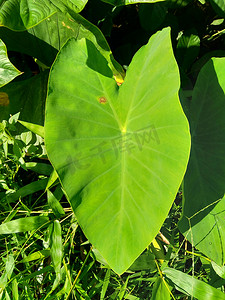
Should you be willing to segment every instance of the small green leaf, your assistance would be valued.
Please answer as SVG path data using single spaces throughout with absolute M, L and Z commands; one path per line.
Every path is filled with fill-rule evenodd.
M 195 31 L 196 30 L 190 30 L 184 32 L 179 39 L 177 44 L 176 55 L 178 62 L 179 66 L 185 71 L 187 71 L 191 66 L 198 55 L 200 50 L 200 39 Z
M 225 279 L 225 265 L 222 266 L 222 267 L 218 265 L 213 261 L 211 263 L 214 270 L 217 274 L 219 276 L 224 279 Z
M 179 288 L 179 290 L 182 290 L 184 294 L 194 297 L 199 300 L 224 300 L 225 298 L 225 294 L 215 288 L 204 282 L 184 273 L 180 271 L 170 268 L 166 267 L 168 268 L 163 269 L 163 272 L 169 280 L 170 279 L 173 283 L 173 284 Z
M 30 254 L 24 258 L 19 262 L 24 263 L 36 260 L 42 259 L 47 257 L 50 256 L 50 250 L 41 250 Z
M 39 125 L 26 122 L 19 120 L 18 119 L 19 123 L 20 123 L 25 127 L 34 133 L 42 137 L 43 139 L 44 137 L 44 127 Z
M 18 122 L 19 116 L 20 116 L 20 112 L 19 112 L 17 113 L 16 113 L 12 115 L 10 115 L 9 122 L 9 124 L 13 125 Z
M 32 132 L 30 131 L 26 132 L 24 132 L 19 136 L 21 136 L 21 140 L 26 144 L 24 145 L 29 145 L 32 140 Z
M 5 44 L 0 39 L 0 72 L 1 70 L 0 77 L 0 87 L 1 87 L 5 85 L 11 81 L 16 77 L 21 74 L 22 74 L 19 70 L 15 68 L 9 60 L 7 54 L 7 50 Z M 7 106 L 9 103 L 7 96 L 7 94 L 4 94 L 0 93 L 0 106 Z
M 221 25 L 224 21 L 223 17 L 222 19 L 217 19 L 213 21 L 210 25 L 216 26 Z
M 9 234 L 13 233 L 24 232 L 38 229 L 41 226 L 47 223 L 48 223 L 49 219 L 48 217 L 40 216 L 37 216 L 33 217 L 21 218 L 4 223 L 3 222 L 0 226 L 0 234 Z

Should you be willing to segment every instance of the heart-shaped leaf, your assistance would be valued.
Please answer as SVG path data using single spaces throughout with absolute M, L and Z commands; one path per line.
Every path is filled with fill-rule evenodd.
M 178 100 L 179 78 L 178 70 L 172 51 L 169 29 L 167 28 L 151 37 L 149 43 L 138 51 L 130 64 L 124 83 L 119 87 L 113 78 L 113 74 L 105 59 L 90 41 L 83 39 L 79 41 L 72 39 L 63 47 L 54 64 L 50 74 L 46 113 L 45 134 L 47 151 L 50 159 L 57 172 L 80 225 L 89 240 L 100 252 L 113 270 L 120 274 L 127 269 L 155 237 L 167 215 L 183 177 L 189 156 L 190 140 L 188 124 Z

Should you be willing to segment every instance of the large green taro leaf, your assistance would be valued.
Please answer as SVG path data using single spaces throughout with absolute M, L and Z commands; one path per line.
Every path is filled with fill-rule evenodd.
M 224 252 L 225 254 L 225 213 L 224 208 L 225 198 L 223 198 L 225 191 L 225 92 L 225 76 L 224 72 L 225 66 L 225 58 L 215 58 L 206 63 L 200 72 L 193 92 L 193 96 L 188 114 L 190 125 L 192 141 L 192 147 L 187 171 L 184 178 L 183 191 L 184 195 L 183 212 L 183 216 L 179 224 L 179 227 L 183 234 L 186 235 L 190 242 L 218 264 L 222 265 L 225 261 Z
M 105 38 L 99 29 L 81 16 L 70 10 L 70 16 L 66 16 L 64 13 L 58 12 L 43 21 L 39 24 L 31 28 L 27 31 L 21 32 L 16 32 L 4 27 L 0 27 L 0 35 L 4 42 L 6 43 L 8 50 L 24 53 L 36 58 L 47 66 L 51 66 L 55 59 L 57 53 L 69 38 L 75 37 L 76 39 L 86 38 L 92 41 L 109 62 L 113 70 L 114 76 L 121 79 L 124 75 L 124 72 L 121 66 L 115 61 Z
M 83 39 L 79 41 L 71 39 L 62 49 L 53 65 L 50 75 L 46 112 L 45 134 L 47 151 L 50 159 L 58 174 L 81 227 L 88 238 L 115 271 L 120 274 L 126 270 L 154 238 L 167 215 L 183 177 L 189 156 L 190 140 L 188 123 L 182 110 L 178 99 L 179 79 L 178 69 L 172 51 L 169 29 L 167 28 L 151 37 L 149 43 L 138 51 L 130 64 L 124 83 L 119 87 L 113 78 L 113 74 L 105 59 L 90 41 Z
M 121 66 L 115 61 L 113 57 L 109 46 L 105 38 L 100 30 L 94 25 L 89 22 L 78 14 L 70 10 L 70 14 L 69 17 L 59 12 L 57 13 L 40 24 L 30 29 L 29 31 L 36 39 L 37 43 L 44 42 L 53 47 L 58 50 L 62 49 L 61 48 L 69 38 L 75 37 L 77 39 L 86 38 L 93 42 L 100 52 L 106 58 L 110 65 L 113 70 L 113 74 L 118 78 L 122 78 L 124 72 Z M 53 56 L 54 51 L 51 51 L 49 56 Z M 42 50 L 45 52 L 45 49 Z
M 0 26 L 4 26 L 9 28 L 13 30 L 22 31 L 31 28 L 58 11 L 62 11 L 65 12 L 69 9 L 76 12 L 80 12 L 84 7 L 87 1 L 87 0 L 34 0 L 0 0 Z

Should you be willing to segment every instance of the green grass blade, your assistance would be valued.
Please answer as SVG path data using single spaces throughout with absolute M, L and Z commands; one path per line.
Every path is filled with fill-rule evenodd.
M 50 239 L 51 248 L 50 250 L 52 261 L 55 271 L 56 274 L 56 278 L 53 284 L 52 290 L 53 289 L 54 290 L 58 285 L 61 279 L 61 266 L 63 254 L 62 234 L 61 230 L 61 226 L 59 221 L 57 220 L 56 219 L 52 225 L 52 229 Z
M 50 190 L 47 190 L 47 194 L 48 202 L 49 207 L 51 208 L 54 214 L 57 218 L 59 218 L 64 215 L 65 215 L 64 209 L 63 208 L 58 200 Z
M 52 173 L 53 169 L 51 165 L 49 164 L 43 163 L 31 162 L 27 162 L 25 165 L 27 169 L 31 170 L 39 174 L 47 175 L 48 176 Z
M 111 270 L 108 268 L 104 278 L 103 284 L 100 297 L 100 300 L 104 300 L 105 295 L 110 281 Z
M 8 202 L 12 202 L 16 201 L 20 198 L 22 198 L 29 195 L 34 193 L 45 189 L 48 181 L 48 179 L 40 179 L 42 180 L 35 181 L 29 184 L 24 186 L 18 190 L 14 193 L 10 194 L 7 196 L 7 200 Z
M 16 277 L 12 282 L 12 290 L 13 300 L 19 300 L 19 294 L 18 287 L 18 283 L 16 279 Z
M 180 291 L 181 289 L 185 295 L 191 296 L 199 300 L 225 300 L 225 294 L 215 288 L 204 282 L 184 273 L 180 271 L 170 268 L 164 268 L 163 272 L 169 280 L 170 279 L 174 284 L 176 288 L 176 285 Z
M 128 276 L 125 283 L 124 284 L 121 289 L 117 297 L 119 299 L 117 300 L 122 300 L 125 294 L 127 286 L 129 280 L 129 276 Z
M 55 172 L 55 168 L 51 174 L 46 187 L 46 190 L 49 189 L 58 178 L 58 175 L 56 171 Z
M 1 277 L 0 278 L 0 292 L 1 290 L 1 289 L 5 289 L 6 286 L 8 281 L 9 280 L 11 276 L 15 265 L 14 264 L 14 258 L 12 254 L 8 255 L 8 256 L 6 260 L 5 269 Z
M 36 216 L 32 217 L 22 218 L 7 222 L 0 225 L 0 234 L 9 234 L 13 233 L 24 232 L 34 230 L 47 223 L 48 223 L 49 219 L 48 217 L 42 216 Z

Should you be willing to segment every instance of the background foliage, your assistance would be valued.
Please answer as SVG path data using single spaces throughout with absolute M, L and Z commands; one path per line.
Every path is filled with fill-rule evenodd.
M 98 0 L 84 1 L 73 0 L 27 1 L 1 0 L 0 5 L 0 69 L 0 191 L 1 201 L 0 250 L 1 256 L 0 299 L 132 299 L 225 299 L 224 288 L 225 279 L 224 256 L 225 251 L 224 212 L 224 179 L 225 175 L 224 162 L 224 131 L 225 79 L 224 72 L 225 56 L 224 23 L 225 11 L 224 0 L 174 0 L 141 2 L 137 1 L 102 1 Z M 181 187 L 158 235 L 127 271 L 121 277 L 111 270 L 102 256 L 88 241 L 78 223 L 55 172 L 48 159 L 44 142 L 45 104 L 49 72 L 58 52 L 69 38 L 81 39 L 86 38 L 92 42 L 108 63 L 118 83 L 122 82 L 126 71 L 135 53 L 158 31 L 170 26 L 173 51 L 180 71 L 181 87 L 179 93 L 181 103 L 189 122 L 192 144 L 188 167 Z

